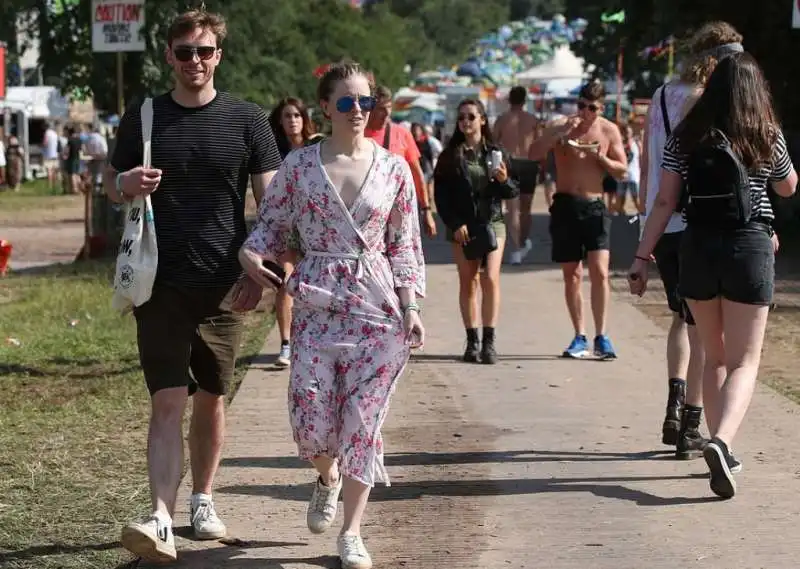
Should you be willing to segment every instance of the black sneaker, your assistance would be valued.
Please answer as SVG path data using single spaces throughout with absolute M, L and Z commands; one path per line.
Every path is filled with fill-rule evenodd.
M 736 490 L 736 484 L 734 480 L 730 465 L 731 461 L 731 456 L 726 444 L 718 438 L 713 437 L 704 448 L 703 455 L 710 471 L 710 488 L 716 495 L 722 498 L 727 499 L 734 497 Z

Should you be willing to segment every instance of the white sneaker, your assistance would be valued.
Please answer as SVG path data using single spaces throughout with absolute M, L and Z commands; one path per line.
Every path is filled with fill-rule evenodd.
M 290 346 L 287 344 L 283 344 L 277 357 L 275 363 L 276 366 L 282 368 L 289 367 L 291 363 L 291 355 Z
M 512 252 L 511 253 L 509 257 L 509 258 L 511 265 L 520 265 L 522 261 L 522 251 L 520 250 L 516 250 Z
M 359 535 L 344 533 L 339 536 L 337 542 L 337 548 L 341 561 L 342 569 L 370 569 L 373 567 L 371 558 L 364 544 L 362 539 Z
M 122 531 L 121 540 L 123 547 L 130 552 L 148 562 L 156 562 L 160 563 L 176 561 L 177 557 L 173 533 L 170 525 L 154 515 L 147 519 L 140 522 L 133 522 L 124 527 Z
M 200 540 L 212 540 L 224 538 L 226 535 L 226 527 L 220 519 L 217 514 L 212 500 L 206 497 L 199 497 L 196 495 L 191 498 L 191 504 L 190 523 L 193 528 L 195 537 Z
M 318 476 L 314 489 L 307 511 L 307 525 L 310 531 L 315 534 L 321 534 L 330 528 L 336 517 L 338 506 L 338 499 L 342 486 L 342 476 L 339 474 L 339 478 L 335 486 L 330 487 L 326 486 L 322 483 L 321 477 Z
M 528 237 L 520 251 L 521 258 L 524 259 L 529 254 L 533 247 L 532 242 Z

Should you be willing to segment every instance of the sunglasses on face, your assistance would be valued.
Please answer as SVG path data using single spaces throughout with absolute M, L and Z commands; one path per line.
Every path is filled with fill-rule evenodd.
M 174 54 L 177 60 L 181 62 L 188 62 L 192 60 L 195 55 L 197 55 L 199 59 L 205 61 L 211 59 L 217 51 L 217 47 L 213 46 L 178 46 L 174 48 Z
M 375 108 L 377 100 L 374 96 L 361 96 L 357 97 L 349 96 L 340 97 L 336 102 L 336 108 L 339 113 L 348 113 L 353 110 L 357 102 L 359 107 L 362 111 L 369 112 Z
M 592 112 L 596 112 L 599 110 L 599 106 L 593 103 L 588 103 L 581 101 L 580 100 L 577 104 L 577 109 L 582 110 L 587 109 Z
M 471 122 L 474 121 L 479 118 L 477 115 L 473 114 L 459 114 L 458 116 L 458 120 L 461 121 L 467 121 Z

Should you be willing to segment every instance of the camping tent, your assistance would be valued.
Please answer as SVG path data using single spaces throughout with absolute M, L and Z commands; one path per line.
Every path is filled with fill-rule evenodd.
M 552 59 L 540 65 L 531 68 L 516 75 L 516 80 L 519 84 L 530 85 L 537 83 L 547 83 L 557 80 L 566 84 L 580 85 L 585 75 L 583 59 L 577 57 L 566 45 L 555 50 Z

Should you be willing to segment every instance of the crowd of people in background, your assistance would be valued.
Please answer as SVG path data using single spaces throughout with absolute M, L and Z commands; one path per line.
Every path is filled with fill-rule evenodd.
M 87 192 L 100 182 L 108 154 L 108 135 L 111 131 L 99 124 L 53 121 L 46 124 L 40 141 L 31 140 L 30 160 L 40 162 L 51 193 L 73 195 Z M 0 128 L 0 190 L 17 191 L 28 176 L 25 163 L 24 148 L 17 135 L 4 136 Z
M 180 14 L 168 27 L 166 58 L 174 73 L 175 88 L 152 99 L 152 164 L 144 159 L 142 107 L 134 105 L 123 115 L 112 157 L 102 131 L 83 125 L 48 125 L 41 144 L 49 188 L 73 195 L 102 182 L 111 201 L 122 204 L 150 196 L 158 241 L 158 271 L 149 300 L 134 308 L 140 362 L 151 401 L 147 454 L 152 507 L 145 517 L 122 527 L 122 546 L 148 561 L 177 560 L 173 527 L 183 463 L 185 408 L 193 397 L 189 437 L 191 488 L 188 520 L 195 538 L 213 540 L 228 535 L 212 495 L 225 437 L 225 398 L 240 347 L 245 312 L 258 306 L 264 289 L 275 289 L 280 350 L 275 363 L 289 369 L 288 415 L 299 456 L 314 470 L 305 523 L 313 535 L 333 528 L 342 492 L 344 519 L 335 541 L 344 569 L 370 569 L 373 562 L 360 533 L 372 486 L 388 482 L 381 431 L 392 395 L 414 349 L 424 346 L 425 332 L 418 302 L 427 292 L 422 235 L 450 242 L 465 343 L 463 362 L 497 363 L 501 268 L 507 240 L 512 246 L 509 263 L 520 265 L 532 249 L 531 208 L 536 187 L 543 186 L 549 212 L 550 256 L 563 278 L 565 306 L 574 331 L 562 357 L 617 359 L 607 328 L 612 217 L 626 213 L 629 196 L 645 227 L 629 277 L 631 293 L 645 294 L 650 260 L 655 256 L 675 318 L 667 344 L 668 404 L 661 435 L 681 459 L 705 456 L 713 493 L 728 499 L 737 492 L 733 476 L 743 468 L 731 447 L 752 395 L 772 290 L 776 241 L 767 187 L 790 196 L 798 182 L 758 64 L 741 47 L 742 38 L 728 24 L 712 23 L 697 32 L 685 73 L 656 92 L 644 124 L 615 122 L 606 117 L 606 92 L 598 80 L 582 85 L 572 114 L 544 118 L 526 111 L 527 90 L 512 88 L 507 111 L 492 125 L 483 102 L 474 97 L 460 101 L 453 131 L 392 121 L 392 92 L 354 61 L 332 64 L 320 78 L 316 102 L 326 129 L 309 113 L 310 104 L 292 96 L 279 101 L 270 112 L 213 87 L 227 30 L 223 17 L 200 9 Z M 713 193 L 718 181 L 688 185 L 688 195 L 707 205 L 689 207 L 681 202 L 682 180 L 694 179 L 694 152 L 719 133 L 717 146 L 740 177 L 728 196 Z M 16 188 L 22 176 L 18 140 L 9 136 L 0 153 L 6 183 Z M 722 228 L 703 222 L 723 211 L 707 204 L 727 198 L 725 213 L 739 225 Z M 584 270 L 588 273 L 594 337 L 588 336 L 582 291 Z M 249 191 L 259 209 L 253 225 L 244 212 Z M 699 433 L 704 400 L 710 439 Z

